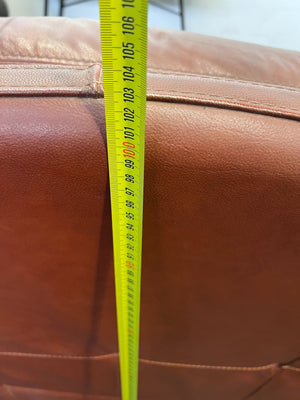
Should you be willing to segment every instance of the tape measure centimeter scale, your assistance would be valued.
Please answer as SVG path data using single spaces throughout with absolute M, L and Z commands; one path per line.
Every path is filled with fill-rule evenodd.
M 104 92 L 107 138 L 112 212 L 115 278 L 118 330 L 122 395 L 123 400 L 137 400 L 138 376 L 139 319 L 140 301 L 141 259 L 143 203 L 144 149 L 146 96 L 147 33 L 147 0 L 99 0 L 100 6 L 100 14 Z

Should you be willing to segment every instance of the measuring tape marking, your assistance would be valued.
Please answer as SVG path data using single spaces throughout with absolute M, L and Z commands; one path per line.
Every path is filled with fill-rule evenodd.
M 111 197 L 116 295 L 119 345 L 121 376 L 122 396 L 123 400 L 137 400 L 139 325 L 141 258 L 143 191 L 144 157 L 144 137 L 146 94 L 147 22 L 147 0 L 100 0 L 100 12 L 102 44 L 104 93 Z

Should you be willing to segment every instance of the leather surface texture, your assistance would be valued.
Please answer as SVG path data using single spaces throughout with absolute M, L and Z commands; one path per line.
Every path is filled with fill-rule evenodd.
M 299 251 L 300 201 L 300 53 L 187 33 L 152 29 L 149 34 L 144 217 L 141 315 L 139 400 L 300 400 L 300 263 Z M 120 400 L 111 226 L 99 26 L 95 21 L 80 18 L 0 18 L 0 395 L 0 400 Z

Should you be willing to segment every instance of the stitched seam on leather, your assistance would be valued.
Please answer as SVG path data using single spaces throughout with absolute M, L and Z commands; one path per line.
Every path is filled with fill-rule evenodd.
M 272 369 L 276 368 L 290 370 L 300 373 L 300 368 L 284 365 L 286 366 L 281 366 L 278 364 L 274 363 L 261 366 L 252 367 L 242 366 L 222 366 L 199 364 L 194 364 L 174 362 L 169 362 L 152 360 L 140 358 L 139 361 L 146 364 L 158 365 L 165 366 L 181 368 L 188 368 L 203 369 L 212 370 L 235 371 L 258 371 Z M 0 352 L 0 356 L 36 358 L 64 359 L 75 360 L 84 360 L 91 359 L 98 360 L 110 358 L 115 357 L 119 357 L 119 353 L 114 353 L 99 355 L 90 356 L 88 355 L 74 355 L 52 354 L 33 353 L 11 352 Z
M 170 75 L 176 76 L 200 78 L 210 80 L 214 80 L 233 83 L 243 83 L 252 86 L 271 88 L 284 90 L 289 92 L 293 92 L 300 93 L 300 89 L 286 86 L 278 85 L 264 84 L 259 82 L 247 80 L 232 79 L 221 77 L 193 73 L 175 72 L 177 71 L 155 69 L 149 68 L 147 72 L 158 75 Z M 12 69 L 18 70 L 25 69 L 43 69 L 47 70 L 48 68 L 52 70 L 61 70 L 59 69 L 68 70 L 84 70 L 86 66 L 75 66 L 71 68 L 62 66 L 38 66 L 31 66 L 7 67 L 5 64 L 1 65 L 0 68 L 13 70 Z M 68 59 L 63 60 L 68 62 Z M 96 83 L 101 83 L 100 81 Z
M 292 92 L 299 93 L 300 95 L 300 89 L 291 87 L 278 85 L 264 84 L 259 82 L 243 80 L 223 78 L 224 77 L 218 77 L 206 75 L 197 74 L 171 73 L 172 71 L 171 72 L 170 70 L 171 75 L 176 76 L 189 77 L 199 78 L 209 80 L 215 80 L 223 82 L 235 83 L 240 83 L 251 86 L 256 86 L 264 88 L 279 89 L 282 91 Z M 149 67 L 147 71 L 151 74 L 156 75 L 170 75 L 170 74 L 165 74 L 158 72 L 151 72 L 154 71 L 150 68 Z M 100 78 L 99 80 L 101 81 L 97 83 L 99 83 L 103 84 L 103 80 L 102 83 Z
M 245 104 L 252 104 L 262 106 L 266 106 L 273 107 L 269 110 L 274 111 L 278 111 L 283 110 L 288 111 L 295 115 L 292 111 L 300 111 L 299 109 L 288 107 L 283 106 L 274 108 L 273 104 L 259 102 L 242 99 L 237 99 L 233 97 L 225 96 L 212 95 L 208 95 L 204 93 L 183 91 L 179 92 L 176 90 L 155 89 L 151 92 L 164 92 L 166 95 L 169 92 L 176 93 L 180 96 L 183 94 L 206 96 L 210 98 L 226 99 L 233 100 L 235 105 L 243 105 L 236 102 L 239 101 Z M 72 86 L 68 86 L 68 88 L 76 88 L 80 91 L 86 89 L 91 88 L 91 82 L 89 82 L 89 76 L 90 68 L 87 68 L 86 71 L 86 83 L 84 87 Z M 63 87 L 40 86 L 22 86 L 21 89 L 26 87 L 31 88 L 45 88 L 55 90 L 59 89 L 63 91 Z M 69 70 L 71 71 L 75 69 L 80 70 L 84 70 L 85 68 L 77 67 L 73 68 L 55 67 L 50 67 L 50 69 L 58 69 Z M 32 69 L 47 69 L 47 67 L 28 67 L 25 68 Z M 298 92 L 298 90 L 289 89 L 282 87 L 281 91 L 282 90 Z M 273 86 L 259 85 L 257 86 L 263 86 L 277 88 L 280 86 Z M 207 79 L 220 79 L 216 77 L 209 77 L 208 75 Z M 10 69 L 21 69 L 23 68 L 17 67 L 13 67 Z M 101 80 L 94 82 L 98 84 L 102 84 Z M 10 86 L 13 88 L 21 88 L 18 86 Z M 235 82 L 244 82 L 242 81 L 232 80 Z M 221 81 L 225 79 L 220 78 Z M 101 69 L 101 75 L 102 73 L 102 67 Z M 257 83 L 251 83 L 255 85 Z
M 169 74 L 181 76 L 202 77 L 204 78 L 224 81 L 244 83 L 265 87 L 281 88 L 286 90 L 299 92 L 300 89 L 289 87 L 288 86 L 274 85 L 263 84 L 259 82 L 247 80 L 230 79 L 225 77 L 219 77 L 207 75 L 200 74 L 192 72 L 183 72 L 171 70 L 158 69 L 149 67 L 148 70 L 149 72 L 154 71 L 159 74 Z M 0 57 L 6 57 L 13 60 L 14 58 L 31 59 L 47 61 L 65 62 L 82 63 L 82 64 L 91 63 L 95 64 L 94 60 L 80 59 L 70 59 L 64 58 L 66 59 L 53 58 L 30 56 L 14 55 L 0 54 Z M 0 63 L 5 60 L 0 59 Z
M 266 106 L 271 107 L 271 111 L 282 110 L 295 111 L 300 112 L 300 108 L 296 108 L 281 106 L 279 107 L 269 103 L 259 102 L 243 99 L 238 99 L 234 97 L 226 96 L 222 96 L 204 93 L 198 92 L 185 91 L 181 91 L 169 89 L 149 89 L 149 93 L 146 94 L 149 94 L 158 92 L 165 93 L 167 96 L 169 92 L 176 93 L 179 97 L 183 94 L 188 94 L 192 96 L 194 95 L 205 96 L 210 98 L 226 99 L 233 100 L 235 104 L 239 105 L 240 104 L 236 102 L 242 102 L 246 104 L 252 104 L 262 106 Z M 100 81 L 96 83 L 103 85 L 103 82 Z M 283 89 L 288 91 L 290 90 L 288 89 Z M 271 87 L 276 88 L 275 86 L 271 86 Z M 298 114 L 293 113 L 293 114 L 297 115 Z M 294 90 L 297 92 L 299 91 Z M 299 92 L 300 94 L 300 89 Z
M 93 63 L 94 61 L 90 59 L 75 59 L 69 58 L 71 59 L 64 58 L 60 58 L 52 57 L 54 58 L 48 57 L 39 57 L 27 55 L 26 56 L 15 54 L 17 55 L 11 54 L 0 54 L 0 62 L 5 60 L 1 60 L 2 56 L 3 58 L 7 57 L 7 59 L 31 59 L 45 61 L 54 61 L 59 63 L 60 62 L 66 62 L 83 63 L 81 64 L 88 63 Z
M 30 65 L 15 67 L 11 67 L 10 65 L 4 64 L 0 65 L 0 69 L 4 69 L 10 70 L 14 69 L 15 70 L 20 70 L 24 69 L 37 70 L 37 69 L 46 70 L 50 69 L 53 70 L 68 70 L 72 71 L 74 70 L 83 71 L 91 67 L 93 66 L 89 66 L 88 68 L 85 66 L 79 67 L 81 66 L 75 66 L 71 68 L 70 66 L 66 67 L 62 66 L 54 66 L 50 65 L 44 66 L 28 66 Z
M 210 369 L 225 370 L 248 371 L 266 370 L 267 369 L 278 367 L 278 364 L 275 363 L 262 366 L 253 367 L 225 366 L 213 366 L 201 364 L 195 364 L 172 362 L 158 361 L 140 358 L 139 361 L 148 364 L 177 367 L 189 368 Z M 87 356 L 89 355 L 74 355 L 52 354 L 26 353 L 18 352 L 0 352 L 0 356 L 17 357 L 40 358 L 63 359 L 77 360 L 96 359 L 104 359 L 114 357 L 119 357 L 119 353 L 113 353 L 101 355 Z
M 263 106 L 268 106 L 273 108 L 271 109 L 275 111 L 281 109 L 291 111 L 291 110 L 295 111 L 300 112 L 300 109 L 296 108 L 291 108 L 283 106 L 279 107 L 274 106 L 273 104 L 260 102 L 252 101 L 243 99 L 239 99 L 232 97 L 227 96 L 211 95 L 205 93 L 195 92 L 189 92 L 183 91 L 179 92 L 176 90 L 154 89 L 153 88 L 152 93 L 158 92 L 162 92 L 166 94 L 166 96 L 169 92 L 176 93 L 179 97 L 183 94 L 205 96 L 209 98 L 225 99 L 234 100 L 236 105 L 237 103 L 238 105 L 237 101 L 242 102 L 246 104 L 251 104 Z
M 276 368 L 279 366 L 276 364 L 269 364 L 264 366 L 252 367 L 246 367 L 224 366 L 214 366 L 197 364 L 179 363 L 169 362 L 159 361 L 144 359 L 140 359 L 141 362 L 146 362 L 144 363 L 149 364 L 167 366 L 185 368 L 207 369 L 217 370 L 234 371 L 257 371 L 271 369 Z
M 287 86 L 279 85 L 275 85 L 264 83 L 256 82 L 258 81 L 242 80 L 238 79 L 214 76 L 210 75 L 206 75 L 194 73 L 188 73 L 164 70 L 158 70 L 150 68 L 148 68 L 148 72 L 158 75 L 169 75 L 186 77 L 186 76 L 190 77 L 207 79 L 208 80 L 214 80 L 228 82 L 233 83 L 237 82 L 238 83 L 242 83 L 247 85 L 278 89 L 277 88 L 284 90 L 300 93 L 300 88 L 295 88 Z M 160 71 L 164 71 L 165 72 L 160 72 Z
M 1 91 L 1 90 L 18 89 L 21 91 L 24 89 L 28 88 L 33 89 L 39 89 L 58 90 L 65 91 L 70 88 L 77 88 L 80 92 L 82 89 L 86 89 L 90 88 L 90 85 L 85 83 L 84 86 L 76 86 L 78 85 L 72 86 L 73 85 L 67 86 L 28 86 L 6 86 L 8 87 L 2 86 L 2 89 L 0 87 L 0 93 Z
M 0 352 L 0 358 L 1 356 L 8 357 L 20 357 L 37 358 L 41 358 L 62 359 L 76 359 L 80 360 L 93 359 L 102 359 L 109 358 L 117 356 L 119 356 L 119 353 L 112 353 L 100 355 L 73 355 L 55 354 L 37 353 L 15 352 Z

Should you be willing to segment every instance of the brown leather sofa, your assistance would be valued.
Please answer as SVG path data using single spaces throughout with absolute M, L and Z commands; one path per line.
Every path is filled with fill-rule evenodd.
M 300 162 L 300 53 L 180 32 L 149 30 L 148 89 L 146 143 L 144 231 L 142 282 L 139 400 L 300 400 L 300 276 L 299 248 Z M 0 19 L 0 289 L 0 400 L 120 400 L 110 212 L 99 29 L 96 21 L 51 18 Z

